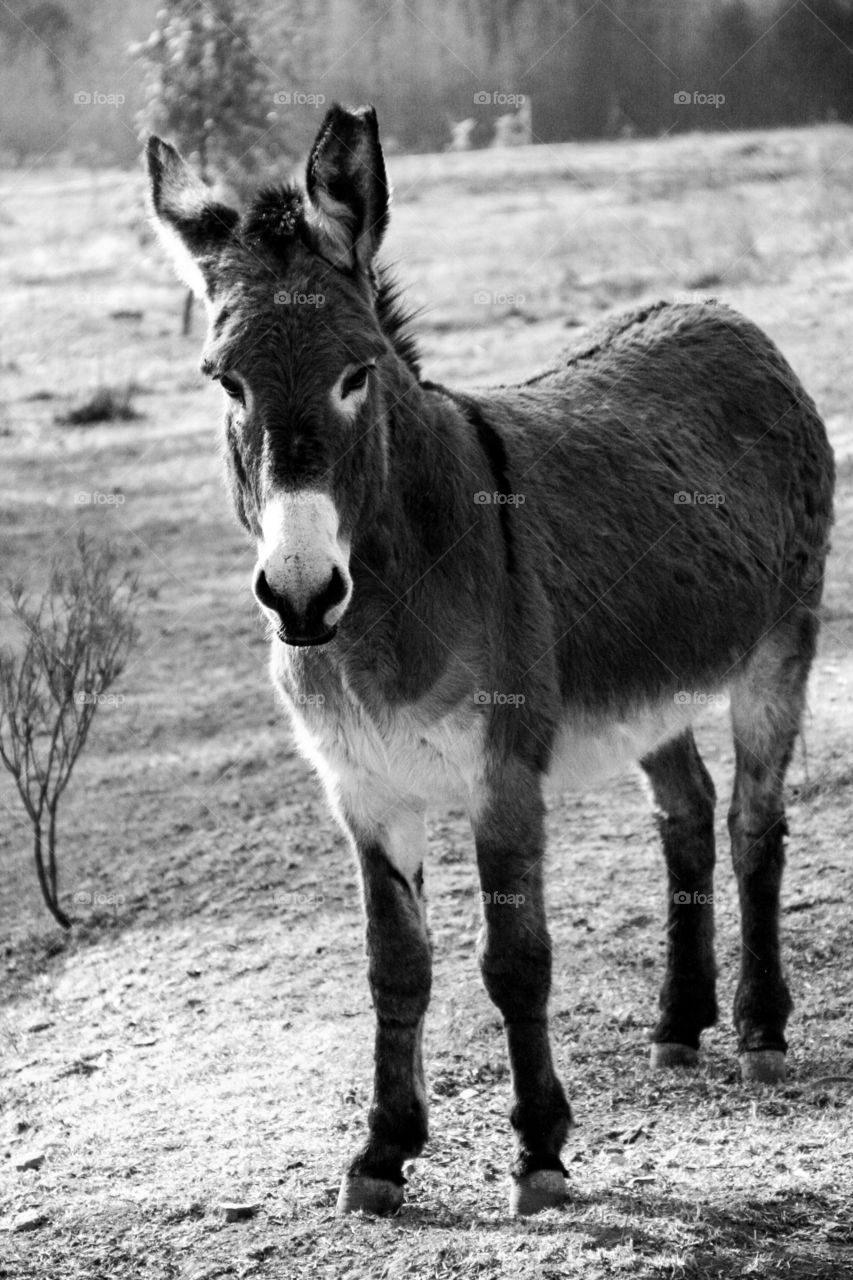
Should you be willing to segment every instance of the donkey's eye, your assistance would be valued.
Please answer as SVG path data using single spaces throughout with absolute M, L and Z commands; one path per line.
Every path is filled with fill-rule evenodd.
M 365 387 L 370 371 L 376 366 L 372 363 L 360 367 L 348 374 L 344 379 L 341 385 L 341 397 L 344 398 L 353 393 Z
M 225 374 L 219 380 L 221 386 L 229 397 L 242 403 L 244 402 L 244 393 L 241 384 L 235 379 Z

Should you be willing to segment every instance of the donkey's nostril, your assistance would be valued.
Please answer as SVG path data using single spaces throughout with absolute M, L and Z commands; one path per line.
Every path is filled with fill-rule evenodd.
M 347 590 L 345 582 L 341 573 L 338 568 L 334 567 L 328 582 L 323 590 L 316 599 L 315 605 L 321 618 L 327 611 L 339 603 L 345 598 Z
M 254 595 L 261 605 L 278 612 L 281 604 L 272 591 L 262 567 L 258 565 L 255 571 L 252 586 Z
M 286 597 L 275 592 L 269 582 L 263 569 L 258 565 L 254 573 L 252 586 L 255 597 L 264 608 L 274 613 L 281 625 L 281 629 L 286 632 L 297 631 L 301 629 L 297 612 L 290 605 Z

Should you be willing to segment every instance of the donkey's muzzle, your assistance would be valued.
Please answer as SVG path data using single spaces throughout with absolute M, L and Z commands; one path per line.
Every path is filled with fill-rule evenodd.
M 346 583 L 338 568 L 334 567 L 325 586 L 302 607 L 298 608 L 283 594 L 272 589 L 262 566 L 258 565 L 253 578 L 253 593 L 265 610 L 274 614 L 278 622 L 276 633 L 284 643 L 299 647 L 307 647 L 328 643 L 336 634 L 338 625 L 329 625 L 325 620 L 326 614 L 344 599 L 347 593 Z
M 302 636 L 287 632 L 284 627 L 280 627 L 275 633 L 282 642 L 295 647 L 311 647 L 326 644 L 337 635 L 337 625 L 326 630 L 324 634 L 315 636 Z

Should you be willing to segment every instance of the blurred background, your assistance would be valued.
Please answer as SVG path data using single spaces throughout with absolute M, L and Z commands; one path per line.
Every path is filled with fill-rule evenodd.
M 548 142 L 727 128 L 758 128 L 852 118 L 853 96 L 849 51 L 853 43 L 853 3 L 843 0 L 569 0 L 413 0 L 405 4 L 374 0 L 266 0 L 251 5 L 235 0 L 176 0 L 164 8 L 151 0 L 9 0 L 0 9 L 0 65 L 3 89 L 0 111 L 0 159 L 16 164 L 74 159 L 91 165 L 132 164 L 138 154 L 133 119 L 156 85 L 151 59 L 172 64 L 190 98 L 204 79 L 206 56 L 223 68 L 234 60 L 250 70 L 254 117 L 265 116 L 271 134 L 260 144 L 274 157 L 299 154 L 309 140 L 310 124 L 296 109 L 300 94 L 355 102 L 368 92 L 385 122 L 391 144 L 405 151 L 440 151 L 452 141 L 455 126 L 470 118 L 469 143 L 484 146 L 494 135 L 494 122 L 520 94 L 531 103 L 531 141 Z M 693 94 L 721 96 L 710 111 Z M 690 99 L 673 101 L 679 89 Z M 74 95 L 94 95 L 88 104 Z

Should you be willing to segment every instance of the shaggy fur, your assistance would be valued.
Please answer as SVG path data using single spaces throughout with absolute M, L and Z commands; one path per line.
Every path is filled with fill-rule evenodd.
M 557 1201 L 562 1193 L 561 1150 L 572 1116 L 551 1059 L 546 1018 L 551 959 L 543 896 L 543 780 L 552 773 L 584 787 L 595 768 L 639 759 L 655 796 L 668 876 L 668 956 L 654 1041 L 656 1062 L 693 1061 L 702 1029 L 715 1021 L 712 885 L 714 793 L 689 728 L 699 702 L 728 689 L 736 747 L 736 780 L 729 820 L 742 909 L 743 953 L 734 1011 L 744 1072 L 780 1077 L 790 1000 L 779 963 L 778 918 L 784 831 L 782 792 L 815 645 L 833 490 L 832 455 L 816 408 L 773 343 L 749 321 L 717 302 L 650 305 L 599 324 L 546 371 L 522 384 L 463 394 L 424 381 L 397 291 L 373 260 L 388 218 L 388 188 L 374 113 L 334 107 L 325 120 L 309 160 L 306 193 L 264 191 L 242 219 L 214 212 L 173 150 L 155 139 L 150 146 L 154 214 L 201 266 L 211 323 L 202 366 L 213 376 L 239 377 L 249 399 L 228 406 L 225 455 L 238 517 L 257 541 L 263 505 L 278 491 L 319 492 L 332 498 L 354 590 L 330 643 L 297 649 L 272 637 L 272 672 L 303 750 L 315 765 L 359 858 L 364 888 L 370 984 L 377 1015 L 375 1096 L 366 1140 L 344 1179 L 339 1207 L 389 1211 L 399 1204 L 403 1161 L 420 1151 L 428 1132 L 420 1037 L 429 993 L 429 946 L 422 893 L 426 806 L 451 801 L 468 805 L 485 905 L 480 963 L 486 987 L 505 1020 L 514 1091 L 516 1205 L 525 1212 Z M 368 382 L 354 419 L 333 408 L 329 392 L 355 367 Z

